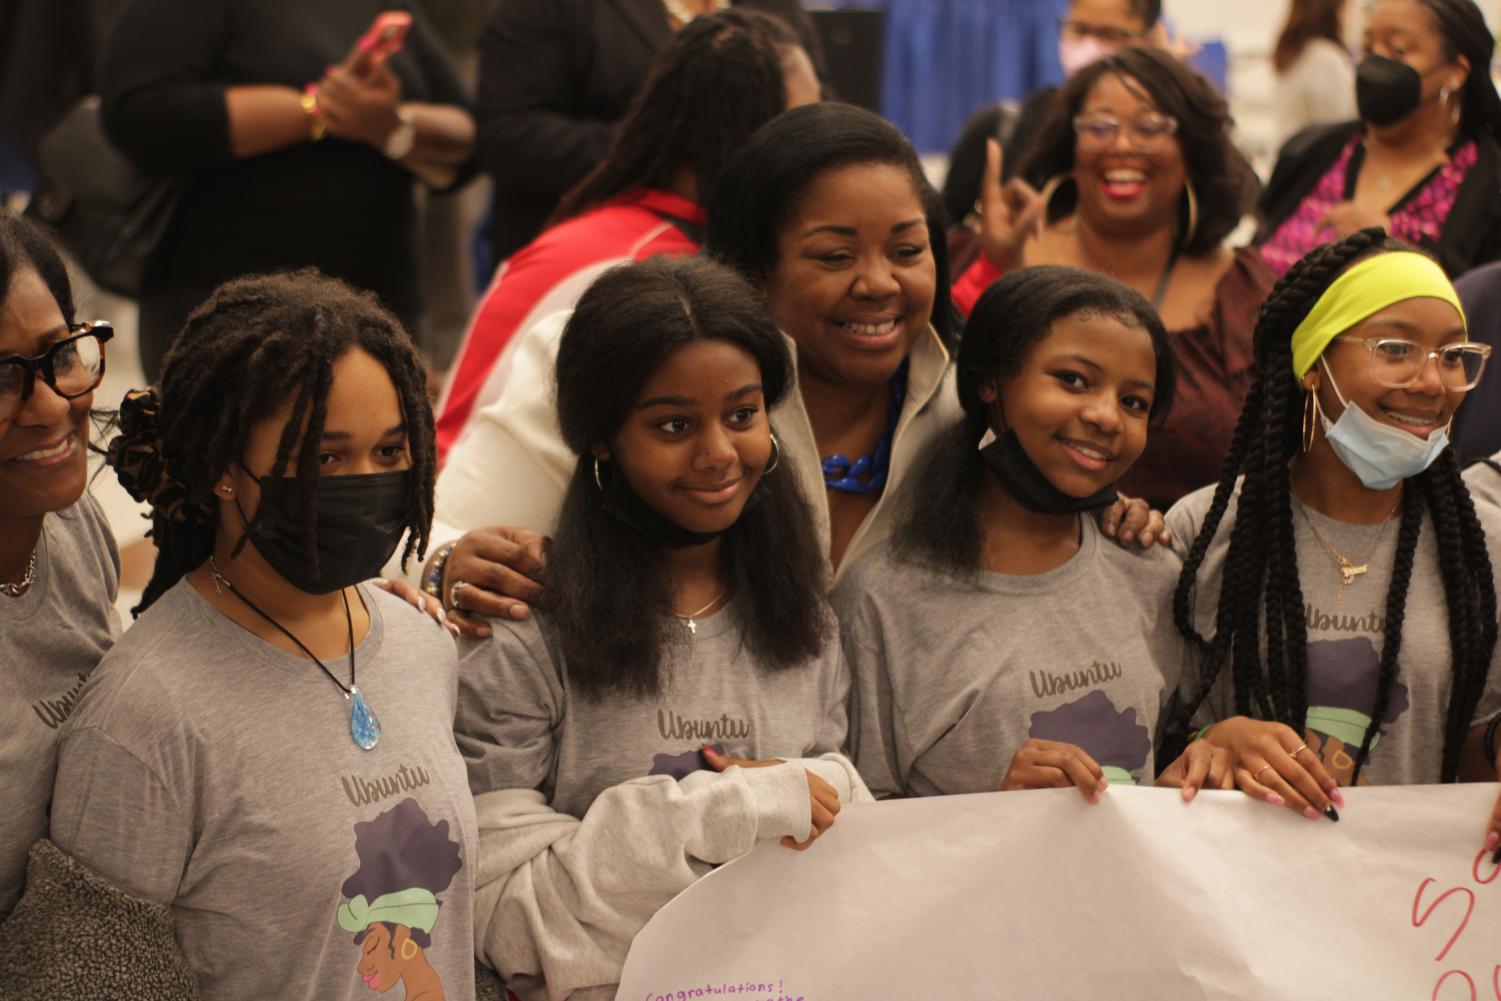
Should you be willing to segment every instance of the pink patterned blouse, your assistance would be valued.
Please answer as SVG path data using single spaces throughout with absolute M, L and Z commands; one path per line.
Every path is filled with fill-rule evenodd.
M 1279 277 L 1305 254 L 1319 244 L 1333 240 L 1337 237 L 1331 228 L 1318 226 L 1319 222 L 1329 210 L 1346 200 L 1346 176 L 1350 161 L 1363 136 L 1357 133 L 1295 211 L 1260 247 L 1263 258 Z M 1474 140 L 1469 140 L 1453 153 L 1447 163 L 1439 167 L 1399 201 L 1389 213 L 1391 235 L 1416 245 L 1431 245 L 1437 241 L 1449 214 L 1461 183 L 1478 158 Z

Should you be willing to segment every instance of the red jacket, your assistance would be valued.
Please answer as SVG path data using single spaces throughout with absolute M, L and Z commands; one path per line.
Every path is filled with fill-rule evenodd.
M 440 459 L 451 448 L 473 413 L 499 399 L 510 370 L 507 348 L 515 337 L 549 314 L 572 308 L 584 291 L 601 273 L 615 266 L 661 254 L 684 255 L 698 251 L 698 241 L 686 231 L 703 226 L 705 213 L 697 204 L 669 192 L 645 189 L 622 196 L 596 209 L 548 229 L 502 264 L 476 311 L 450 375 L 438 408 L 437 437 Z

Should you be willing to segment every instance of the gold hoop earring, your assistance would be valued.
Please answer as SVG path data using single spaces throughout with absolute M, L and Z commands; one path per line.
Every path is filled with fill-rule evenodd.
M 1192 243 L 1197 231 L 1199 216 L 1198 204 L 1196 194 L 1191 182 L 1185 180 L 1185 191 L 1187 202 L 1187 227 L 1181 245 L 1186 246 Z
M 401 959 L 409 961 L 415 957 L 419 948 L 413 940 L 409 938 L 401 945 Z
M 1306 389 L 1305 394 L 1305 400 L 1302 431 L 1302 453 L 1308 453 L 1314 445 L 1318 427 L 1319 407 L 1316 389 Z
M 1072 180 L 1072 176 L 1067 173 L 1060 173 L 1049 178 L 1039 193 L 1042 209 L 1038 223 L 1039 227 L 1046 226 L 1051 217 L 1050 204 L 1057 190 L 1066 182 Z
M 602 480 L 601 471 L 601 466 L 599 458 L 595 457 L 593 460 L 593 472 L 595 481 L 598 488 L 602 493 L 605 488 Z
M 773 454 L 771 460 L 761 473 L 763 477 L 776 469 L 780 461 L 780 452 L 779 443 L 775 434 L 771 432 L 769 436 Z

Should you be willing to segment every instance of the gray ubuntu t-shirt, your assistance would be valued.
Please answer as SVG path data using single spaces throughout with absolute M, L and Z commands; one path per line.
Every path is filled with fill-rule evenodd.
M 405 602 L 371 588 L 359 587 L 372 622 L 356 651 L 357 683 L 381 721 L 383 733 L 373 750 L 362 750 L 350 737 L 348 701 L 312 662 L 273 647 L 221 614 L 185 580 L 160 598 L 109 652 L 78 706 L 60 749 L 51 836 L 61 849 L 126 893 L 172 907 L 177 938 L 204 1001 L 260 1001 L 265 998 L 361 1001 L 402 984 L 406 996 L 473 997 L 473 891 L 477 823 L 452 730 L 456 700 L 456 653 L 448 633 Z M 349 679 L 348 656 L 325 662 L 336 678 Z
M 1160 712 L 1174 694 L 1183 668 L 1186 647 L 1171 622 L 1171 595 L 1178 576 L 1179 560 L 1165 548 L 1133 553 L 1101 537 L 1095 517 L 1081 517 L 1081 545 L 1066 563 L 1044 574 L 1021 576 L 982 572 L 972 581 L 961 581 L 928 566 L 900 559 L 886 542 L 859 560 L 836 589 L 834 602 L 853 679 L 852 752 L 861 775 L 875 795 L 922 796 L 999 790 L 1015 752 L 1031 737 L 1078 745 L 1101 765 L 1111 782 L 1151 784 L 1155 777 L 1153 751 Z
M 847 727 L 846 698 L 850 681 L 833 630 L 819 658 L 780 672 L 761 670 L 744 642 L 735 603 L 700 621 L 665 656 L 663 689 L 655 696 L 581 697 L 569 678 L 555 632 L 543 614 L 521 621 L 494 620 L 490 639 L 461 641 L 460 693 L 457 730 L 474 794 L 507 789 L 540 789 L 554 809 L 581 818 L 601 791 L 632 779 L 665 774 L 677 779 L 707 767 L 700 748 L 707 743 L 729 756 L 748 759 L 809 758 L 843 749 Z
M 1292 523 L 1308 634 L 1306 740 L 1334 779 L 1345 785 L 1353 775 L 1354 760 L 1375 707 L 1387 601 L 1397 545 L 1399 510 L 1382 526 L 1344 523 L 1306 507 L 1293 497 Z M 1437 782 L 1441 776 L 1443 731 L 1451 689 L 1451 659 L 1447 606 L 1439 567 L 1433 520 L 1425 513 L 1416 546 L 1405 608 L 1396 682 L 1359 784 L 1408 784 Z M 1238 501 L 1238 492 L 1232 498 L 1198 573 L 1191 599 L 1195 628 L 1207 638 L 1213 635 L 1222 575 Z M 1213 485 L 1185 496 L 1166 516 L 1175 547 L 1185 554 L 1194 542 L 1213 498 Z M 1231 665 L 1227 660 L 1193 725 L 1200 726 L 1235 714 Z M 1481 700 L 1469 724 L 1477 726 L 1501 710 L 1501 647 L 1498 643 Z M 1476 503 L 1493 567 L 1501 564 L 1501 508 Z M 1338 552 L 1370 568 L 1341 590 L 1342 573 L 1312 527 Z M 1196 694 L 1201 682 L 1197 674 L 1185 678 L 1185 695 Z
M 46 834 L 60 734 L 93 670 L 120 630 L 114 604 L 119 582 L 119 558 L 107 522 L 97 502 L 87 493 L 70 508 L 44 516 L 33 584 L 21 597 L 0 596 L 0 805 L 0 920 L 10 912 L 23 890 L 29 845 Z

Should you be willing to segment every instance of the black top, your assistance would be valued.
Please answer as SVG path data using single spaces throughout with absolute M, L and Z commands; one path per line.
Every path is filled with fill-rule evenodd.
M 673 36 L 662 0 L 498 0 L 480 42 L 480 66 L 477 102 L 479 164 L 495 181 L 490 237 L 493 262 L 498 263 L 537 235 L 564 193 L 578 183 L 607 153 L 616 126 L 644 81 L 652 60 Z M 733 0 L 738 5 L 776 15 L 795 31 L 817 66 L 820 58 L 815 31 L 799 0 Z
M 161 356 L 186 314 L 223 281 L 248 273 L 310 265 L 377 293 L 410 328 L 421 318 L 420 281 L 412 175 L 370 146 L 328 138 L 237 161 L 231 153 L 224 90 L 233 85 L 280 84 L 300 89 L 343 59 L 379 12 L 411 6 L 389 0 L 132 0 L 119 20 L 106 54 L 102 92 L 106 128 L 114 142 L 145 166 L 186 173 L 186 190 L 166 237 L 151 262 L 141 300 L 142 351 L 148 377 L 155 377 Z M 466 106 L 465 92 L 419 11 L 403 51 L 389 62 L 407 100 Z
M 1437 243 L 1424 248 L 1439 259 L 1452 279 L 1474 267 L 1501 258 L 1501 147 L 1490 135 L 1475 136 L 1477 160 L 1464 177 Z M 1312 125 L 1293 135 L 1281 149 L 1272 177 L 1263 192 L 1259 205 L 1260 225 L 1255 242 L 1259 244 L 1271 236 L 1295 211 L 1339 156 L 1347 143 L 1364 126 L 1357 121 L 1337 124 Z M 1354 157 L 1346 192 L 1353 191 L 1353 181 L 1359 170 L 1359 161 Z

